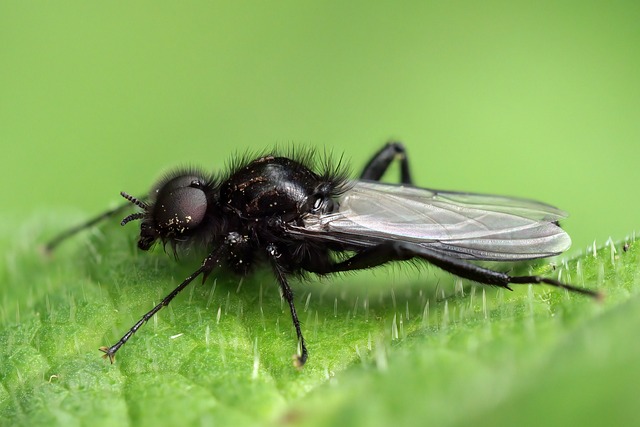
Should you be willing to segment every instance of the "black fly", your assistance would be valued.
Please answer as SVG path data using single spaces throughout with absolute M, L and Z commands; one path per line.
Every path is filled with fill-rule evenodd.
M 300 348 L 296 363 L 299 367 L 305 364 L 308 355 L 288 278 L 308 272 L 324 275 L 339 272 L 371 268 L 388 262 L 421 259 L 458 276 L 480 283 L 510 289 L 510 284 L 545 284 L 594 297 L 600 297 L 600 293 L 540 276 L 513 276 L 476 265 L 470 261 L 515 261 L 549 257 L 567 250 L 571 242 L 568 234 L 557 225 L 566 215 L 563 211 L 535 201 L 497 196 L 431 190 L 414 186 L 404 148 L 400 143 L 389 143 L 371 159 L 358 180 L 350 181 L 329 164 L 321 174 L 311 170 L 311 156 L 295 159 L 268 155 L 236 164 L 225 177 L 213 176 L 193 170 L 179 170 L 168 175 L 153 188 L 147 200 L 120 193 L 142 210 L 123 218 L 122 225 L 135 220 L 141 220 L 138 248 L 147 251 L 158 241 L 175 249 L 185 245 L 197 245 L 209 251 L 201 266 L 144 316 L 113 346 L 100 348 L 112 362 L 117 351 L 146 322 L 198 276 L 205 280 L 216 268 L 224 266 L 241 275 L 249 274 L 255 264 L 265 261 L 270 264 L 283 296 L 289 306 Z M 70 235 L 124 209 L 127 204 L 60 235 L 46 246 L 51 250 Z M 380 183 L 380 178 L 394 160 L 400 160 L 401 185 Z

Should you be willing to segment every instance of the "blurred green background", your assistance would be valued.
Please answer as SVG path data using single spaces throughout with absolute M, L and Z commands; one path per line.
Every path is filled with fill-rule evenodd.
M 4 152 L 0 170 L 2 209 L 14 226 L 23 217 L 51 212 L 73 215 L 71 222 L 119 201 L 118 192 L 144 193 L 161 172 L 176 165 L 195 164 L 218 170 L 234 152 L 285 144 L 320 146 L 345 155 L 357 173 L 370 155 L 390 138 L 402 140 L 409 149 L 417 183 L 424 186 L 530 197 L 557 205 L 572 214 L 565 224 L 574 240 L 573 254 L 596 241 L 623 237 L 637 228 L 640 134 L 640 3 L 634 1 L 608 2 L 257 2 L 95 2 L 73 1 L 41 2 L 1 1 L 0 8 L 0 138 Z
M 71 411 L 82 420 L 114 422 L 92 412 L 98 403 L 109 413 L 136 419 L 136 376 L 126 373 L 137 363 L 149 371 L 149 388 L 167 400 L 139 399 L 162 416 L 174 408 L 169 402 L 209 402 L 212 391 L 234 397 L 233 384 L 262 385 L 215 376 L 226 366 L 213 366 L 208 358 L 192 372 L 193 377 L 217 377 L 201 398 L 189 382 L 183 390 L 158 380 L 168 373 L 186 379 L 185 372 L 144 366 L 144 339 L 161 342 L 150 325 L 115 368 L 97 359 L 94 343 L 118 336 L 144 306 L 191 269 L 159 255 L 134 252 L 134 229 L 103 240 L 93 236 L 48 264 L 33 254 L 32 242 L 120 202 L 119 191 L 142 194 L 168 168 L 188 163 L 219 171 L 234 153 L 287 144 L 323 147 L 349 160 L 355 176 L 373 153 L 388 139 L 402 140 L 408 148 L 416 183 L 433 188 L 505 194 L 542 200 L 567 210 L 572 215 L 564 224 L 575 242 L 568 256 L 578 255 L 595 240 L 621 239 L 637 229 L 640 140 L 640 2 L 602 2 L 266 2 L 68 1 L 46 2 L 0 1 L 0 139 L 3 149 L 0 171 L 0 245 L 7 246 L 0 299 L 0 345 L 0 412 L 9 408 L 28 426 L 35 407 L 51 405 L 64 426 L 70 423 L 58 413 L 56 390 L 71 390 Z M 536 426 L 538 414 L 554 413 L 553 420 L 594 422 L 626 417 L 633 412 L 634 389 L 640 374 L 634 363 L 639 348 L 628 332 L 639 324 L 637 290 L 637 247 L 619 257 L 625 268 L 612 267 L 615 256 L 581 257 L 574 277 L 611 293 L 603 306 L 552 291 L 501 293 L 488 291 L 488 302 L 499 307 L 486 318 L 474 310 L 474 297 L 435 301 L 429 316 L 444 319 L 450 303 L 452 320 L 471 316 L 458 327 L 414 325 L 420 333 L 389 350 L 390 371 L 379 373 L 353 357 L 368 328 L 395 318 L 395 293 L 384 278 L 398 270 L 377 272 L 381 286 L 364 291 L 357 284 L 369 286 L 368 274 L 349 276 L 349 287 L 325 287 L 349 296 L 340 308 L 347 311 L 371 292 L 385 293 L 379 304 L 393 300 L 393 308 L 359 329 L 349 317 L 321 316 L 324 327 L 313 338 L 315 362 L 300 373 L 276 358 L 263 357 L 284 389 L 268 395 L 279 402 L 271 411 L 285 414 L 276 420 L 295 424 L 300 413 L 320 412 L 319 425 L 334 425 L 333 420 L 387 423 L 391 417 L 429 419 L 484 420 L 486 425 L 512 425 L 511 416 Z M 194 287 L 194 304 L 186 295 L 160 319 L 179 318 L 161 331 L 172 331 L 194 324 L 179 316 L 201 306 L 209 287 Z M 290 338 L 268 329 L 259 332 L 261 349 L 291 344 Z M 229 316 L 241 332 L 257 323 L 262 314 L 247 310 L 246 321 Z M 160 269 L 161 275 L 140 279 L 122 259 L 134 259 L 134 270 Z M 268 321 L 278 318 L 278 298 L 266 296 Z M 231 295 L 247 307 L 256 305 L 250 290 Z M 56 312 L 77 313 L 80 320 L 56 323 Z M 436 294 L 430 272 L 415 282 Z M 398 285 L 399 306 L 415 297 Z M 316 302 L 317 283 L 312 306 L 332 313 L 331 303 Z M 159 350 L 161 363 L 184 363 Z M 114 246 L 107 251 L 88 251 L 95 242 Z M 32 326 L 45 343 L 25 338 Z M 121 295 L 134 309 L 101 292 Z M 248 407 L 262 395 L 247 393 Z M 294 284 L 300 299 L 308 289 Z M 120 406 L 111 412 L 110 397 Z M 62 375 L 53 380 L 39 373 Z M 102 315 L 118 308 L 117 316 Z

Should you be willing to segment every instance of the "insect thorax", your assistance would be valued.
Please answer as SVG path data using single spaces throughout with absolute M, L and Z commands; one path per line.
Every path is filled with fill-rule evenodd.
M 220 199 L 222 204 L 236 212 L 241 217 L 247 219 L 259 219 L 277 216 L 285 222 L 295 220 L 312 208 L 321 180 L 319 176 L 298 162 L 287 158 L 266 156 L 256 160 L 234 173 L 222 186 Z

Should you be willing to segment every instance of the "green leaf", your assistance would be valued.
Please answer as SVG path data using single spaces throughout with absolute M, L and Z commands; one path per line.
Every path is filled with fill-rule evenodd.
M 99 357 L 98 347 L 114 343 L 128 328 L 201 263 L 199 254 L 182 255 L 177 263 L 160 248 L 147 254 L 135 250 L 135 230 L 112 225 L 80 234 L 48 258 L 36 250 L 53 233 L 64 228 L 56 221 L 39 217 L 25 222 L 20 229 L 0 228 L 0 244 L 5 255 L 0 296 L 0 420 L 7 425 L 250 425 L 254 424 L 329 425 L 375 425 L 406 424 L 454 425 L 631 424 L 635 418 L 636 387 L 640 380 L 640 344 L 635 336 L 640 327 L 639 272 L 640 251 L 635 240 L 607 245 L 551 268 L 549 264 L 523 268 L 607 293 L 603 302 L 543 286 L 519 286 L 512 292 L 472 285 L 430 268 L 386 268 L 294 284 L 296 302 L 311 356 L 303 370 L 294 368 L 295 336 L 288 310 L 268 269 L 241 280 L 225 273 L 214 274 L 206 284 L 194 283 L 142 328 L 121 348 L 113 365 Z

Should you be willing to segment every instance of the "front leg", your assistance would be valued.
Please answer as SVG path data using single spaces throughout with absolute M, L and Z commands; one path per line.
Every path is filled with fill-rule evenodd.
M 195 279 L 201 274 L 204 282 L 210 273 L 217 267 L 219 267 L 227 251 L 227 244 L 224 244 L 209 254 L 200 267 L 189 276 L 159 303 L 143 316 L 119 339 L 117 343 L 109 347 L 100 347 L 99 350 L 106 354 L 102 357 L 109 358 L 110 362 L 114 363 L 116 352 L 150 319 L 159 311 L 166 306 L 185 288 Z
M 63 242 L 67 240 L 83 230 L 88 229 L 99 223 L 120 213 L 131 207 L 131 203 L 128 202 L 117 207 L 104 212 L 92 218 L 81 224 L 79 224 L 60 233 L 45 244 L 44 249 L 48 255 Z M 146 198 L 142 197 L 138 199 L 142 201 Z M 132 217 L 130 216 L 126 218 Z

